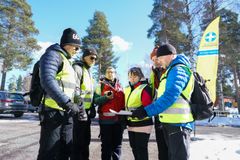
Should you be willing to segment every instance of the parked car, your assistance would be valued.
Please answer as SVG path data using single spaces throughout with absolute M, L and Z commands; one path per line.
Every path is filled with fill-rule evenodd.
M 28 106 L 25 100 L 24 99 L 23 95 L 20 93 L 16 93 L 4 91 L 0 91 L 0 114 L 12 114 L 16 117 L 20 117 L 23 116 L 24 112 L 27 112 L 28 108 Z
M 23 94 L 24 99 L 26 102 L 28 106 L 28 112 L 33 112 L 31 113 L 38 112 L 38 108 L 40 108 L 38 106 L 34 106 L 31 104 L 30 95 L 29 97 L 29 92 L 27 92 Z
M 31 101 L 28 101 L 28 112 L 33 112 L 31 113 L 38 112 L 38 106 L 31 106 L 33 105 L 29 102 Z

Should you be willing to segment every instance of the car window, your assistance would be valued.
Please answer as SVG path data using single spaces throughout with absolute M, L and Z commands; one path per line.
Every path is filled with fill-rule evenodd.
M 9 93 L 8 96 L 9 99 L 20 100 L 24 100 L 22 95 L 20 94 Z

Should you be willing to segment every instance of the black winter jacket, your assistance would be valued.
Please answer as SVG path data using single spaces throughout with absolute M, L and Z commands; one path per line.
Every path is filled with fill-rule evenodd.
M 56 43 L 56 44 L 51 45 L 50 47 L 46 49 L 46 51 L 42 56 L 40 60 L 40 79 L 41 85 L 44 90 L 47 94 L 47 96 L 49 96 L 58 103 L 60 107 L 64 107 L 65 104 L 70 101 L 70 97 L 64 94 L 57 81 L 55 78 L 57 74 L 62 68 L 63 63 L 63 59 L 61 55 L 58 53 L 60 52 L 68 59 L 72 57 L 65 51 L 61 48 L 59 44 Z

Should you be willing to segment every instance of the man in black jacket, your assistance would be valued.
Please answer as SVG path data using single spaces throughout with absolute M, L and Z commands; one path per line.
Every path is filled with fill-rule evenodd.
M 82 113 L 82 108 L 77 105 L 73 103 L 73 97 L 75 89 L 76 81 L 75 82 L 76 75 L 69 61 L 70 58 L 77 53 L 80 48 L 80 39 L 77 34 L 75 30 L 69 28 L 64 30 L 61 39 L 60 45 L 56 43 L 50 46 L 43 55 L 40 60 L 40 79 L 41 85 L 45 92 L 41 107 L 44 110 L 42 114 L 44 118 L 41 124 L 40 145 L 38 157 L 38 160 L 68 160 L 70 156 L 72 144 L 72 133 L 73 123 L 72 116 L 78 113 Z

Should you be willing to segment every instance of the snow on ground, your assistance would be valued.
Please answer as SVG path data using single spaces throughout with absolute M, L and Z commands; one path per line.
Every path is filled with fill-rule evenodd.
M 231 114 L 226 117 L 215 117 L 212 121 L 208 122 L 208 120 L 197 121 L 195 122 L 196 126 L 220 127 L 220 130 L 217 134 L 217 132 L 205 134 L 198 134 L 198 128 L 196 128 L 196 133 L 195 138 L 193 134 L 190 149 L 190 160 L 240 160 L 240 115 L 234 112 L 230 111 Z M 224 129 L 228 129 L 228 126 L 236 128 L 235 133 L 231 133 L 231 132 L 227 135 L 221 134 L 221 126 L 223 130 Z
M 196 125 L 207 126 L 225 126 L 240 127 L 240 117 L 239 115 L 235 116 L 231 115 L 228 117 L 215 117 L 212 121 L 208 122 L 208 119 L 200 121 L 196 121 L 195 123 Z
M 219 134 L 211 134 L 209 135 L 196 135 L 197 139 L 196 141 L 192 141 L 190 145 L 190 160 L 240 160 L 240 139 L 228 138 Z
M 212 121 L 208 122 L 208 120 L 196 121 L 196 135 L 192 134 L 192 140 L 190 146 L 190 160 L 240 160 L 240 115 L 235 113 L 231 112 L 232 114 L 228 115 L 228 117 L 215 117 Z M 19 118 L 15 118 L 11 115 L 1 116 L 0 123 L 5 123 L 6 121 L 13 122 L 27 122 L 37 121 L 37 114 L 27 113 L 23 117 Z M 198 126 L 207 126 L 208 132 L 199 129 Z M 209 127 L 213 127 L 217 131 L 215 132 L 209 131 Z M 224 134 L 220 133 L 224 130 Z M 226 135 L 226 130 L 228 132 Z M 206 127 L 202 127 L 202 129 Z
M 238 109 L 236 108 L 227 108 L 226 106 L 225 111 L 226 112 L 231 113 L 226 116 L 228 117 L 219 117 L 217 116 L 214 118 L 209 122 L 208 119 L 200 121 L 196 121 L 196 125 L 207 126 L 227 126 L 240 127 L 240 114 L 238 114 Z

